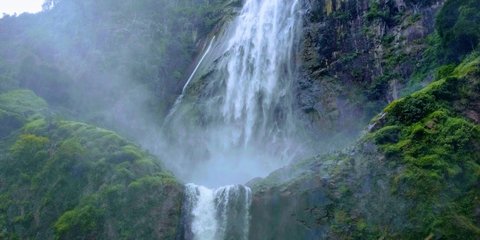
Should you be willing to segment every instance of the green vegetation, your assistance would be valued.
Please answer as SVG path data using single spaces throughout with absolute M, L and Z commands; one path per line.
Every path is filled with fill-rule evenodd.
M 160 119 L 167 107 L 176 97 L 195 57 L 216 26 L 230 20 L 241 1 L 236 0 L 176 1 L 167 0 L 103 1 L 51 0 L 46 2 L 45 11 L 34 15 L 6 16 L 0 19 L 0 131 L 0 239 L 174 239 L 178 231 L 183 187 L 161 164 L 159 160 L 143 151 L 117 134 L 88 124 L 64 120 L 65 118 L 81 120 L 118 130 L 127 135 L 132 131 L 139 136 L 138 128 L 148 128 L 142 125 L 145 118 Z M 137 126 L 126 128 L 107 115 L 116 104 Z
M 46 102 L 42 99 L 38 98 L 34 93 L 28 90 L 18 90 L 0 94 L 0 139 L 7 136 L 16 130 L 20 129 L 27 121 L 34 120 L 38 115 L 46 110 L 48 106 Z
M 164 170 L 158 160 L 142 151 L 113 132 L 101 129 L 82 123 L 58 120 L 40 113 L 47 111 L 45 102 L 30 91 L 18 90 L 0 95 L 0 111 L 18 115 L 17 130 L 4 135 L 0 142 L 0 151 L 5 154 L 0 155 L 0 238 L 5 239 L 81 239 L 130 239 L 134 238 L 151 239 L 173 239 L 176 233 L 181 205 L 181 186 L 172 175 Z
M 448 0 L 438 15 L 436 22 L 436 28 L 441 40 L 442 47 L 441 54 L 443 54 L 446 61 L 459 61 L 466 55 L 476 49 L 477 49 L 480 42 L 480 5 L 477 0 Z
M 0 93 L 19 88 L 28 88 L 44 99 L 52 106 L 66 112 L 78 119 L 120 130 L 126 130 L 105 119 L 105 112 L 109 110 L 113 104 L 128 100 L 141 107 L 124 107 L 130 116 L 134 117 L 146 112 L 153 118 L 160 119 L 181 90 L 181 86 L 189 73 L 192 61 L 199 52 L 204 41 L 217 25 L 229 20 L 240 1 L 234 0 L 214 0 L 202 1 L 180 0 L 175 1 L 167 0 L 156 1 L 146 0 L 129 1 L 63 0 L 50 0 L 54 7 L 36 15 L 24 14 L 16 17 L 8 16 L 0 19 L 0 28 L 4 30 L 0 34 Z
M 480 235 L 480 225 L 478 212 L 480 195 L 480 126 L 478 121 L 480 96 L 480 56 L 473 54 L 458 65 L 442 67 L 439 79 L 420 91 L 391 103 L 373 122 L 374 130 L 361 139 L 355 147 L 342 152 L 324 155 L 301 162 L 275 172 L 265 179 L 251 183 L 257 197 L 253 207 L 253 225 L 253 234 L 288 239 L 294 236 L 308 238 L 313 235 L 331 236 L 340 239 L 478 239 Z M 261 230 L 267 225 L 283 225 L 281 236 Z
M 394 2 L 390 1 L 389 1 L 370 0 L 369 5 L 369 9 L 365 16 L 366 20 L 370 22 L 377 19 L 382 21 L 386 23 L 387 25 L 392 26 L 395 24 L 399 22 L 399 17 L 398 12 L 399 14 L 399 9 L 397 9 Z
M 25 116 L 30 115 L 34 113 L 39 113 L 48 108 L 48 104 L 42 99 L 37 97 L 32 91 L 26 90 L 14 90 L 16 91 L 11 91 L 0 95 L 0 108 L 6 111 L 19 114 Z
M 370 131 L 353 147 L 340 152 L 323 155 L 297 163 L 273 173 L 265 179 L 251 182 L 256 197 L 253 205 L 252 236 L 269 236 L 273 239 L 308 238 L 312 236 L 327 236 L 342 239 L 480 239 L 479 209 L 480 205 L 480 108 L 480 53 L 473 52 L 460 63 L 429 68 L 425 65 L 425 71 L 436 72 L 434 81 L 421 90 L 390 103 L 372 122 Z M 281 225 L 280 234 L 267 232 L 262 228 Z
M 468 119 L 470 113 L 478 111 L 476 106 L 480 101 L 480 58 L 474 54 L 454 69 L 449 65 L 442 68 L 439 74 L 442 78 L 420 91 L 393 103 L 385 109 L 384 127 L 372 133 L 375 141 L 387 157 L 387 161 L 394 162 L 397 167 L 402 169 L 392 176 L 393 182 L 392 190 L 397 196 L 405 198 L 411 204 L 408 219 L 412 226 L 406 226 L 400 234 L 401 238 L 414 239 L 432 234 L 436 237 L 448 239 L 477 239 L 480 235 L 480 228 L 475 210 L 479 207 L 480 191 L 478 187 L 480 180 L 480 127 L 476 118 Z

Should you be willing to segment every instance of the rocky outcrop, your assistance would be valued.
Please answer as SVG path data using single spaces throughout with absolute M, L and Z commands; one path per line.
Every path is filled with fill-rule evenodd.
M 337 0 L 304 0 L 305 8 L 303 47 L 299 57 L 301 63 L 297 85 L 297 98 L 299 107 L 313 127 L 319 130 L 319 134 L 328 136 L 343 135 L 350 136 L 357 133 L 364 127 L 371 117 L 377 113 L 389 102 L 422 87 L 427 82 L 431 81 L 431 73 L 422 71 L 425 65 L 429 65 L 427 37 L 434 32 L 434 19 L 436 13 L 442 5 L 443 1 Z
M 477 53 L 423 89 L 389 104 L 382 114 L 375 118 L 369 131 L 350 149 L 306 160 L 277 171 L 264 179 L 254 181 L 250 183 L 254 193 L 252 208 L 251 239 L 478 239 L 480 235 L 480 203 L 480 177 L 478 173 L 480 144 L 480 126 L 474 116 L 479 112 L 480 60 Z
M 387 177 L 393 170 L 385 171 L 387 161 L 373 144 L 366 143 L 361 145 L 357 149 L 311 159 L 294 168 L 304 169 L 303 173 L 299 176 L 280 183 L 274 178 L 275 174 L 286 174 L 278 172 L 264 180 L 252 183 L 255 190 L 252 206 L 252 220 L 250 232 L 250 239 L 363 239 L 367 237 L 367 228 L 376 229 L 396 227 L 397 231 L 402 227 L 395 223 L 405 221 L 401 218 L 405 215 L 405 201 L 395 198 L 390 191 L 390 181 Z

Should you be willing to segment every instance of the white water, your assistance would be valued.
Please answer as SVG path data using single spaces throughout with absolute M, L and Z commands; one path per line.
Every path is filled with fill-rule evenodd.
M 164 127 L 168 143 L 164 149 L 165 159 L 174 159 L 172 168 L 178 176 L 188 181 L 214 187 L 235 183 L 243 183 L 255 177 L 262 177 L 274 170 L 290 162 L 304 152 L 305 140 L 300 125 L 293 112 L 294 99 L 292 83 L 295 76 L 295 51 L 301 16 L 299 0 L 246 0 L 238 17 L 210 43 L 184 88 L 174 107 L 167 117 Z
M 213 187 L 236 183 L 244 183 L 252 178 L 265 175 L 290 161 L 299 154 L 299 146 L 304 145 L 293 111 L 293 98 L 292 83 L 295 76 L 295 51 L 300 15 L 299 0 L 246 0 L 240 14 L 217 40 L 213 39 L 189 78 L 181 95 L 166 120 L 165 127 L 170 145 L 165 148 L 166 156 L 177 163 L 176 174 L 187 180 Z M 250 188 L 240 185 L 230 185 L 213 189 L 187 183 L 185 210 L 186 228 L 185 238 L 196 240 L 248 239 L 251 197 Z
M 213 43 L 214 42 L 216 37 L 214 36 L 211 40 L 208 46 L 203 55 L 199 61 L 197 65 L 194 69 L 187 81 L 182 90 L 182 93 L 180 97 L 179 98 L 181 99 L 185 93 L 186 89 L 191 81 L 195 75 L 199 67 L 202 63 L 207 55 L 210 51 Z
M 251 190 L 247 187 L 239 185 L 231 185 L 212 190 L 205 187 L 192 184 L 186 184 L 186 196 L 187 194 L 186 204 L 190 211 L 190 218 L 187 227 L 189 226 L 192 234 L 190 238 L 193 240 L 222 240 L 226 238 L 233 239 L 244 240 L 248 239 L 249 219 L 249 209 L 251 202 Z
M 166 122 L 170 121 L 172 117 L 171 115 L 175 113 L 178 106 L 180 104 L 184 97 L 187 88 L 194 77 L 199 68 L 203 62 L 205 58 L 209 53 L 211 51 L 212 45 L 215 40 L 215 35 L 211 40 L 207 48 L 200 59 L 192 72 L 186 82 L 179 97 L 176 100 L 172 108 L 172 109 L 166 117 Z
M 198 186 L 191 184 L 186 184 L 187 201 L 189 205 L 190 203 L 192 208 L 191 211 L 192 217 L 191 230 L 194 235 L 194 240 L 200 240 L 215 239 L 216 233 L 217 235 L 218 223 L 216 217 L 215 194 L 213 190 L 207 188 L 202 186 Z
M 227 124 L 237 126 L 237 142 L 241 141 L 243 145 L 247 145 L 251 142 L 252 138 L 259 139 L 283 137 L 281 131 L 289 130 L 288 121 L 292 114 L 290 98 L 291 86 L 294 71 L 292 63 L 295 36 L 296 16 L 298 1 L 272 0 L 265 1 L 253 0 L 247 0 L 239 18 L 236 30 L 228 45 L 231 56 L 226 65 L 228 72 L 222 110 L 223 119 Z M 276 115 L 277 111 L 282 111 L 284 116 Z

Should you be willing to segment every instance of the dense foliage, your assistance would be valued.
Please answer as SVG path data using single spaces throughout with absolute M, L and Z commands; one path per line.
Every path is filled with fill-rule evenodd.
M 189 73 L 194 58 L 202 49 L 203 43 L 216 24 L 228 18 L 229 14 L 225 4 L 235 4 L 235 1 L 215 0 L 186 0 L 172 1 L 168 0 L 156 1 L 147 0 L 111 1 L 79 0 L 61 0 L 46 4 L 49 8 L 38 14 L 23 14 L 19 16 L 5 16 L 0 21 L 0 92 L 17 88 L 28 88 L 49 102 L 52 107 L 59 108 L 76 118 L 117 129 L 126 131 L 128 124 L 116 115 L 128 115 L 141 125 L 147 125 L 145 119 L 161 119 L 169 105 L 173 103 Z
M 48 112 L 46 102 L 27 90 L 18 90 L 0 95 L 0 120 L 9 132 L 4 131 L 0 144 L 0 239 L 51 239 L 55 236 L 59 239 L 130 239 L 134 238 L 151 239 L 173 239 L 176 235 L 181 205 L 181 185 L 162 167 L 157 159 L 143 152 L 139 148 L 110 131 L 76 122 L 58 120 Z M 12 115 L 17 121 L 9 121 Z
M 436 28 L 441 39 L 442 48 L 440 53 L 445 55 L 444 58 L 448 60 L 458 61 L 472 50 L 477 49 L 480 42 L 480 3 L 476 0 L 448 0 L 438 15 L 436 23 Z
M 150 127 L 144 119 L 159 119 L 178 93 L 195 55 L 200 51 L 207 36 L 219 22 L 228 20 L 230 14 L 225 4 L 238 4 L 239 1 L 208 0 L 152 1 L 93 1 L 62 0 L 46 2 L 44 11 L 36 15 L 5 16 L 0 21 L 0 239 L 172 239 L 177 236 L 183 187 L 164 169 L 159 160 L 141 150 L 115 133 L 89 125 L 64 119 L 84 120 L 128 133 L 143 134 L 137 129 Z M 128 118 L 125 122 L 118 121 Z
M 405 238 L 414 239 L 431 234 L 448 239 L 477 239 L 480 235 L 480 228 L 476 211 L 480 197 L 480 154 L 480 127 L 478 118 L 480 97 L 480 59 L 477 55 L 473 55 L 447 75 L 435 82 L 425 89 L 405 98 L 393 103 L 385 110 L 386 114 L 383 127 L 374 133 L 375 140 L 387 157 L 388 161 L 395 162 L 396 166 L 402 169 L 393 176 L 393 184 L 392 189 L 396 195 L 405 198 L 411 206 L 408 213 L 411 226 L 406 226 L 401 235 Z

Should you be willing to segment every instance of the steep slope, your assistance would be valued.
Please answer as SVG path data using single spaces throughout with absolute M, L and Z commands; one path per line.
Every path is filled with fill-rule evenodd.
M 378 0 L 304 0 L 305 5 L 303 47 L 300 55 L 301 65 L 299 69 L 299 78 L 296 82 L 298 107 L 314 129 L 318 130 L 320 136 L 328 136 L 325 144 L 337 145 L 346 143 L 348 139 L 354 139 L 371 118 L 384 108 L 391 101 L 422 88 L 434 78 L 432 70 L 437 63 L 431 46 L 437 39 L 434 34 L 436 14 L 443 5 L 444 1 Z
M 51 114 L 45 101 L 28 90 L 14 90 L 0 95 L 0 121 L 2 125 L 0 143 L 0 228 L 0 239 L 105 239 L 174 239 L 177 233 L 183 196 L 183 188 L 170 173 L 164 170 L 159 160 L 141 150 L 115 133 L 82 123 L 62 120 Z
M 52 0 L 45 6 L 53 6 L 37 14 L 25 14 L 18 16 L 7 16 L 0 19 L 0 92 L 21 88 L 30 89 L 49 103 L 52 108 L 60 109 L 64 115 L 69 115 L 87 122 L 113 129 L 131 137 L 147 134 L 161 123 L 164 115 L 179 93 L 190 72 L 196 55 L 203 49 L 206 36 L 214 29 L 217 23 L 224 21 L 232 14 L 227 4 L 235 5 L 236 0 L 182 0 L 174 1 L 164 0 L 158 1 L 142 0 L 136 1 Z
M 250 185 L 254 191 L 250 239 L 478 239 L 480 235 L 480 154 L 479 96 L 480 60 L 477 50 L 480 39 L 478 4 L 471 0 L 451 1 L 309 1 L 312 10 L 307 15 L 302 73 L 305 81 L 300 81 L 299 100 L 303 110 L 329 139 L 340 131 L 350 131 L 353 124 L 363 125 L 362 118 L 374 113 L 388 101 L 393 101 L 370 124 L 367 131 L 355 145 L 344 150 L 302 161 L 274 172 L 269 177 L 252 181 Z M 410 94 L 424 85 L 428 87 Z
M 353 148 L 335 154 L 320 156 L 278 171 L 264 180 L 253 182 L 254 196 L 252 207 L 251 239 L 316 239 L 320 238 L 335 239 L 476 239 L 480 237 L 480 137 L 479 115 L 480 111 L 480 56 L 474 53 L 454 69 L 443 73 L 440 78 L 421 91 L 393 102 L 373 121 L 369 131 Z

